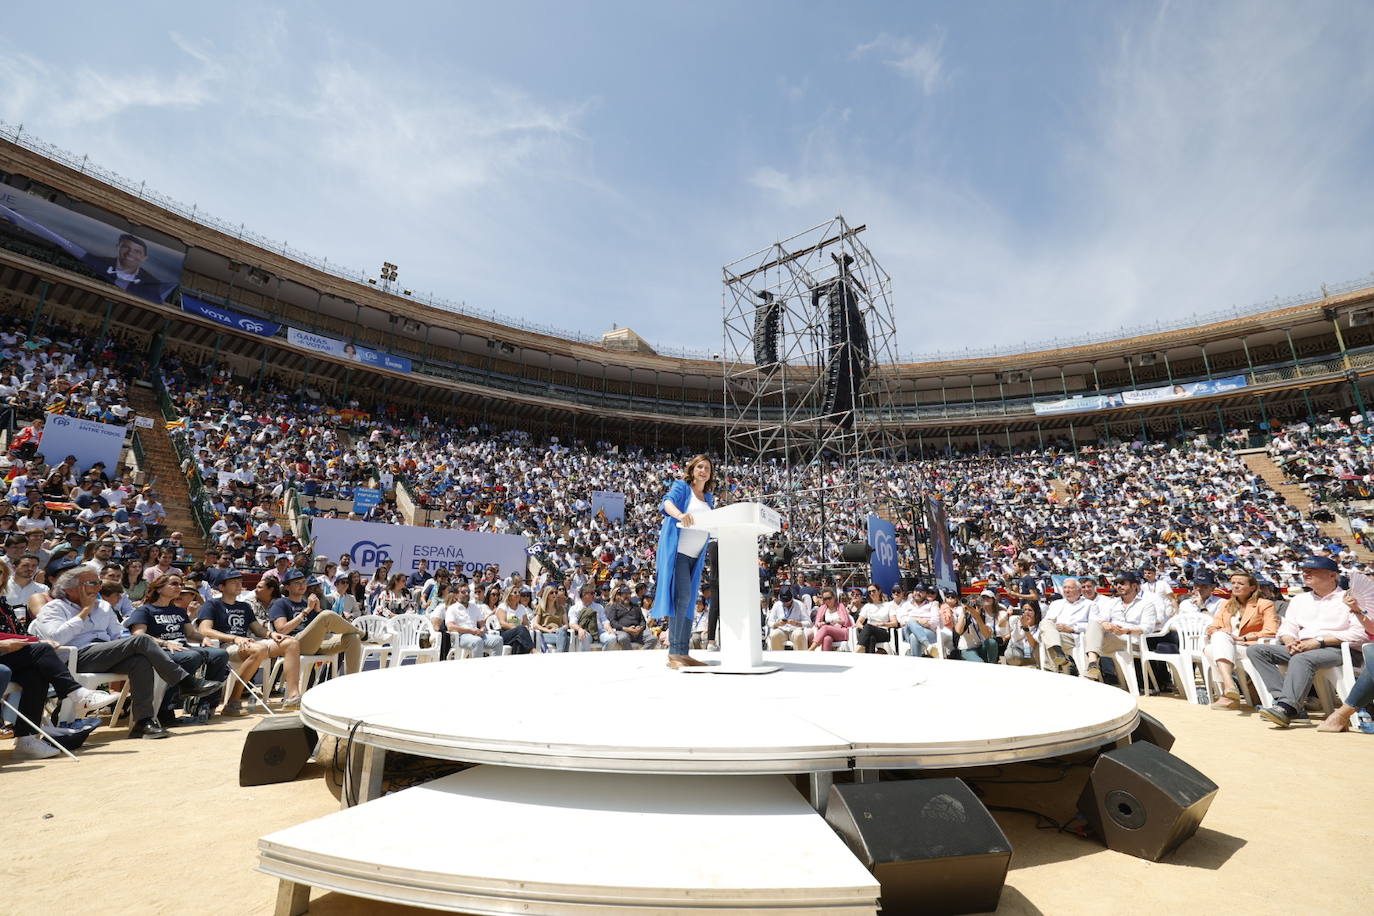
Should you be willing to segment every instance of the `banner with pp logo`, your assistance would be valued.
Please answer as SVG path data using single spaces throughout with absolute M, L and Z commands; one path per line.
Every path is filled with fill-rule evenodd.
M 867 543 L 873 549 L 870 558 L 870 568 L 871 580 L 889 596 L 900 580 L 900 572 L 898 559 L 895 527 L 892 523 L 870 513 L 867 517 Z
M 336 560 L 345 555 L 350 556 L 351 567 L 369 576 L 386 560 L 392 560 L 391 572 L 412 574 L 422 558 L 431 572 L 443 566 L 471 577 L 482 572 L 489 565 L 497 565 L 503 576 L 513 572 L 526 573 L 528 541 L 523 536 L 474 532 L 406 525 L 355 521 L 317 517 L 312 520 L 312 533 L 316 540 L 316 553 Z

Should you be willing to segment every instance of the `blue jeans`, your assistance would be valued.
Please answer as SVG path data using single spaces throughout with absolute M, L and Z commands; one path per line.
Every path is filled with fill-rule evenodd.
M 905 626 L 905 631 L 909 638 L 909 646 L 907 654 L 913 656 L 924 655 L 929 646 L 938 642 L 935 632 L 911 619 Z
M 695 607 L 695 597 L 692 593 L 692 573 L 698 558 L 679 553 L 675 557 L 673 572 L 672 606 L 669 610 L 670 615 L 669 630 L 669 654 L 686 655 L 690 652 L 690 639 Z
M 1357 709 L 1369 705 L 1374 699 L 1374 643 L 1367 643 L 1363 648 L 1363 670 L 1355 682 L 1345 704 Z

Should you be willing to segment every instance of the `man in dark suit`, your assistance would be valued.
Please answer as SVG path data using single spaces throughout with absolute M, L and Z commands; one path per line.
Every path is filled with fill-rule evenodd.
M 97 272 L 100 278 L 136 295 L 156 301 L 163 301 L 171 291 L 173 284 L 166 283 L 147 271 L 143 266 L 148 257 L 147 243 L 129 233 L 122 233 L 117 240 L 115 256 L 111 258 L 97 257 L 87 253 L 81 260 Z
M 145 241 L 129 233 L 121 233 L 116 241 L 114 257 L 102 257 L 94 255 L 78 245 L 32 219 L 7 206 L 0 205 L 0 218 L 13 223 L 21 229 L 58 246 L 93 270 L 99 278 L 141 297 L 158 302 L 164 301 L 177 284 L 159 279 L 142 267 L 150 255 Z

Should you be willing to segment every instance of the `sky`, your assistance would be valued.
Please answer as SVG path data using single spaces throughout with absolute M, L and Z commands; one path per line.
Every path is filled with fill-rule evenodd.
M 127 0 L 118 4 L 29 4 L 0 35 L 0 120 L 224 220 L 339 264 L 374 273 L 383 260 L 400 265 L 400 285 L 538 325 L 594 335 L 627 324 L 658 347 L 707 351 L 721 348 L 722 265 L 842 213 L 892 277 L 898 352 L 907 357 L 1012 348 L 1181 320 L 1374 276 L 1374 2 L 1267 2 L 803 2 L 328 2 L 197 4 Z

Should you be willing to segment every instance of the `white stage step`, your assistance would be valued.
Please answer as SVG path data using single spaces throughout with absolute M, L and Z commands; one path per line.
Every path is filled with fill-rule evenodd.
M 878 883 L 785 777 L 615 774 L 481 766 L 268 835 L 259 841 L 261 871 L 284 880 L 278 913 L 303 912 L 303 886 L 396 903 L 477 914 L 661 916 L 682 913 L 741 916 L 760 912 L 809 916 L 870 916 L 876 912 Z

